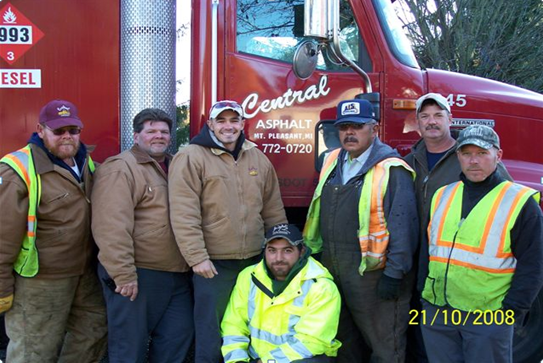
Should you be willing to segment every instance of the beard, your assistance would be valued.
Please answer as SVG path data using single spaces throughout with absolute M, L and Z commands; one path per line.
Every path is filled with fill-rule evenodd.
M 54 144 L 50 143 L 47 138 L 42 138 L 45 146 L 49 152 L 58 158 L 62 160 L 69 158 L 73 158 L 77 153 L 80 147 L 80 142 L 72 140 L 60 140 Z

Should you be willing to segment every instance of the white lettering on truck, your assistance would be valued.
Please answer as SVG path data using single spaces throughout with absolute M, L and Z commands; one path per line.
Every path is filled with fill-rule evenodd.
M 259 101 L 259 97 L 258 93 L 253 93 L 247 96 L 242 103 L 246 118 L 252 118 L 259 112 L 268 112 L 272 110 L 281 109 L 292 106 L 295 102 L 301 104 L 308 100 L 317 99 L 328 94 L 330 89 L 327 85 L 327 75 L 322 75 L 318 85 L 310 85 L 306 90 L 300 90 L 294 91 L 289 88 L 283 95 L 271 100 L 267 99 L 262 100 L 258 106 Z

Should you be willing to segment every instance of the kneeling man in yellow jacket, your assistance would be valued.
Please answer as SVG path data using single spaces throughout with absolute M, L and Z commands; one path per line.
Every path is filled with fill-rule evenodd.
M 294 225 L 281 224 L 273 227 L 267 232 L 264 244 L 264 258 L 260 263 L 248 267 L 240 273 L 221 325 L 221 331 L 223 339 L 222 352 L 226 363 L 239 362 L 306 362 L 317 363 L 332 362 L 331 358 L 336 356 L 341 343 L 335 339 L 338 327 L 341 301 L 339 293 L 331 275 L 322 265 L 310 256 L 311 252 L 310 248 L 304 245 L 301 233 Z

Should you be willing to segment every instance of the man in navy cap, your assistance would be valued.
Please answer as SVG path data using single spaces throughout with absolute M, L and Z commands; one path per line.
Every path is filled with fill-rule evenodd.
M 269 229 L 266 234 L 264 244 L 264 260 L 243 270 L 239 275 L 221 326 L 223 338 L 222 352 L 226 363 L 247 362 L 294 362 L 329 363 L 336 355 L 340 344 L 335 338 L 339 321 L 340 307 L 340 295 L 329 272 L 318 262 L 310 256 L 311 250 L 303 244 L 302 235 L 296 226 L 291 224 L 280 224 Z
M 106 314 L 100 285 L 95 272 L 95 249 L 90 230 L 90 192 L 92 185 L 94 166 L 85 145 L 79 141 L 83 125 L 75 105 L 65 100 L 53 100 L 43 107 L 40 113 L 37 131 L 31 137 L 27 146 L 0 159 L 0 204 L 3 210 L 0 216 L 0 312 L 6 311 L 6 330 L 10 340 L 6 357 L 9 362 L 97 362 L 104 355 L 107 341 Z
M 360 340 L 364 339 L 371 352 L 372 360 L 383 362 L 401 362 L 404 358 L 406 342 L 405 335 L 408 323 L 409 300 L 414 277 L 411 272 L 412 258 L 418 240 L 418 222 L 413 184 L 414 171 L 399 156 L 396 151 L 381 142 L 377 136 L 379 127 L 375 119 L 371 104 L 365 100 L 356 99 L 341 102 L 338 106 L 335 125 L 338 129 L 342 147 L 333 151 L 326 157 L 309 211 L 304 233 L 304 241 L 316 253 L 322 252 L 322 261 L 334 277 L 343 298 L 343 303 L 338 338 L 344 345 L 338 352 L 338 362 L 357 362 L 361 360 Z

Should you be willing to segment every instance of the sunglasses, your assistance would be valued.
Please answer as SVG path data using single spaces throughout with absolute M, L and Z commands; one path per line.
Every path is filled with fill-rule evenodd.
M 64 128 L 52 129 L 49 127 L 45 125 L 44 124 L 45 128 L 46 128 L 52 132 L 55 136 L 61 136 L 65 134 L 67 132 L 71 135 L 77 135 L 81 133 L 81 129 L 76 127 L 76 128 L 71 127 L 69 128 Z
M 238 109 L 241 109 L 241 107 L 237 102 L 229 101 L 222 101 L 215 103 L 212 108 L 221 108 L 230 107 Z

